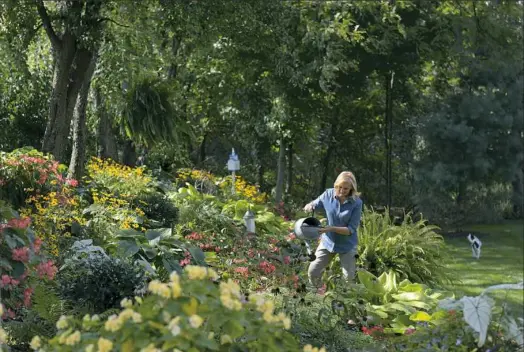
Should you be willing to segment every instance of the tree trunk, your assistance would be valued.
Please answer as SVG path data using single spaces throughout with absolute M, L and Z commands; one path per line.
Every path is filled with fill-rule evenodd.
M 293 183 L 293 174 L 294 176 L 293 169 L 293 145 L 291 142 L 288 146 L 287 153 L 288 170 L 287 173 L 286 194 L 290 195 L 292 191 Z
M 97 133 L 98 147 L 97 154 L 99 158 L 106 159 L 108 158 L 118 162 L 118 152 L 114 129 L 108 115 L 105 104 L 105 101 L 99 89 L 100 88 L 94 88 L 94 102 L 96 114 L 98 117 L 98 124 Z
M 131 167 L 135 167 L 136 166 L 137 156 L 136 149 L 134 143 L 130 140 L 126 140 L 124 144 L 124 148 L 122 158 L 122 162 L 123 164 Z
M 514 178 L 512 182 L 512 199 L 513 217 L 517 219 L 521 219 L 524 214 L 524 170 L 519 168 L 516 172 Z
M 386 76 L 385 92 L 386 96 L 385 119 L 385 131 L 386 163 L 386 206 L 390 209 L 392 205 L 392 126 L 393 114 L 392 91 L 394 79 L 394 72 L 390 71 Z
M 87 129 L 86 126 L 86 110 L 91 81 L 96 65 L 96 55 L 93 57 L 87 70 L 83 85 L 80 90 L 76 104 L 74 113 L 73 126 L 73 142 L 72 153 L 68 173 L 68 178 L 80 179 L 83 176 L 85 167 L 85 149 Z
M 56 160 L 63 162 L 66 158 L 67 147 L 72 118 L 79 92 L 82 86 L 89 66 L 93 56 L 93 51 L 81 47 L 79 38 L 91 36 L 97 38 L 102 25 L 99 18 L 102 2 L 93 0 L 64 2 L 59 4 L 63 6 L 64 15 L 61 19 L 62 23 L 63 33 L 57 34 L 54 29 L 43 0 L 34 0 L 43 26 L 51 43 L 54 57 L 54 65 L 53 86 L 49 106 L 49 115 L 42 146 L 43 151 L 52 153 Z
M 328 148 L 322 160 L 321 165 L 322 174 L 320 183 L 319 188 L 319 194 L 323 193 L 326 187 L 327 179 L 329 173 L 331 173 L 329 167 L 334 147 L 333 148 L 333 143 L 329 142 L 328 144 Z
M 277 206 L 282 200 L 284 186 L 285 162 L 285 143 L 283 138 L 281 137 L 279 144 L 279 150 L 277 170 L 277 180 L 275 196 L 275 199 Z
M 53 48 L 54 54 L 54 65 L 53 88 L 49 105 L 49 114 L 42 147 L 43 151 L 51 153 L 55 150 L 58 120 L 64 121 L 64 117 L 67 112 L 67 102 L 70 74 L 70 69 L 75 57 L 76 45 L 74 38 L 70 35 L 65 34 L 63 38 L 61 48 Z
M 207 135 L 208 134 L 204 133 L 203 139 L 200 146 L 199 160 L 201 165 L 203 165 L 206 157 L 206 143 Z

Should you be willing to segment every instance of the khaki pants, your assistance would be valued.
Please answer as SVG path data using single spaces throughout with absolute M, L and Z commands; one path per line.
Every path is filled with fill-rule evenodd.
M 322 274 L 333 258 L 338 254 L 339 256 L 344 278 L 349 282 L 354 281 L 355 271 L 355 265 L 356 261 L 355 257 L 356 253 L 356 249 L 346 253 L 332 253 L 323 247 L 322 243 L 320 243 L 315 253 L 316 257 L 316 260 L 310 263 L 308 273 L 310 284 L 316 287 L 320 287 Z

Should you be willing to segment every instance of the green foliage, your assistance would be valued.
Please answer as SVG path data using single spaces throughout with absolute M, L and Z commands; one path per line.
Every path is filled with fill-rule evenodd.
M 135 201 L 136 205 L 141 208 L 148 220 L 149 226 L 172 228 L 176 223 L 178 219 L 178 210 L 172 202 L 164 195 L 158 192 L 150 193 L 139 196 Z
M 282 295 L 279 304 L 284 312 L 292 317 L 292 327 L 291 332 L 297 336 L 300 340 L 301 344 L 324 345 L 328 351 L 345 352 L 349 350 L 362 351 L 375 351 L 384 347 L 379 342 L 374 341 L 372 337 L 355 330 L 353 326 L 350 325 L 340 317 L 336 310 L 328 311 L 324 310 L 323 305 L 322 298 L 300 294 L 291 295 L 291 291 L 284 291 Z
M 111 308 L 118 307 L 121 300 L 125 297 L 133 296 L 138 292 L 144 288 L 145 282 L 144 269 L 124 260 L 109 257 L 104 254 L 83 258 L 75 258 L 66 260 L 66 263 L 57 276 L 58 284 L 58 296 L 70 304 L 75 306 L 76 311 L 90 314 L 101 313 Z
M 118 231 L 115 237 L 105 244 L 111 252 L 116 255 L 135 260 L 137 264 L 141 264 L 150 274 L 165 279 L 173 271 L 181 271 L 181 267 L 179 261 L 189 256 L 194 262 L 200 265 L 206 265 L 205 255 L 200 249 L 179 240 L 173 234 L 172 229 L 168 228 L 160 228 L 156 229 L 148 230 L 144 233 L 131 229 Z
M 445 264 L 451 260 L 448 256 L 443 238 L 435 232 L 438 228 L 429 224 L 423 219 L 414 222 L 410 214 L 406 214 L 401 225 L 395 226 L 387 210 L 383 215 L 370 209 L 364 212 L 359 234 L 358 264 L 375 275 L 392 270 L 398 274 L 401 279 L 408 279 L 412 281 L 432 285 L 441 285 L 450 281 L 452 277 Z
M 125 118 L 123 119 L 125 131 L 129 136 L 142 143 L 148 145 L 154 144 L 161 141 L 176 145 L 191 136 L 191 129 L 184 119 L 178 116 L 179 112 L 176 111 L 172 104 L 171 99 L 170 87 L 162 81 L 158 80 L 145 79 L 138 82 L 129 91 L 127 97 L 127 102 L 124 113 Z

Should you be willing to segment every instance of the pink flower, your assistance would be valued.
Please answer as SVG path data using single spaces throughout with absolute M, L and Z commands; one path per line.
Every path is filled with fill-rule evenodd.
M 8 221 L 7 226 L 8 227 L 9 227 L 17 229 L 23 229 L 27 228 L 30 224 L 31 223 L 31 219 L 28 217 L 24 217 L 26 218 L 20 219 L 14 218 Z
M 190 264 L 191 261 L 190 258 L 185 258 L 181 260 L 180 259 L 179 264 L 183 267 Z
M 24 306 L 26 307 L 30 307 L 31 303 L 31 297 L 33 292 L 33 288 L 26 288 L 24 291 Z
M 288 234 L 287 241 L 291 241 L 296 239 L 296 234 L 292 232 Z
M 67 179 L 66 182 L 66 184 L 72 187 L 77 187 L 79 183 L 77 180 L 73 179 Z
M 413 334 L 416 330 L 415 328 L 409 328 L 405 330 L 404 333 L 405 335 L 409 335 Z
M 284 256 L 283 260 L 284 264 L 290 264 L 291 260 L 290 256 Z
M 33 243 L 33 247 L 35 255 L 36 254 L 38 254 L 41 248 L 42 242 L 42 240 L 38 237 L 36 237 Z
M 46 276 L 51 280 L 53 280 L 57 272 L 57 268 L 51 260 L 48 260 L 50 261 L 40 263 L 38 264 L 37 269 L 38 274 L 42 279 L 45 275 Z
M 19 248 L 16 248 L 12 250 L 12 259 L 16 261 L 19 261 L 25 263 L 29 261 L 29 248 L 27 247 L 23 247 Z
M 11 282 L 11 277 L 8 275 L 5 274 L 1 276 L 0 285 L 0 287 L 4 287 L 8 286 Z
M 237 273 L 246 278 L 248 278 L 249 270 L 247 267 L 239 267 L 235 268 L 235 273 Z
M 260 270 L 262 270 L 265 274 L 269 274 L 275 271 L 276 269 L 276 267 L 272 264 L 267 261 L 261 261 L 258 266 Z

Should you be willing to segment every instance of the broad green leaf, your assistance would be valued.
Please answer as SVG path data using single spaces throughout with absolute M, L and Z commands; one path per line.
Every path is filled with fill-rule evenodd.
M 126 257 L 130 257 L 134 255 L 139 251 L 139 247 L 138 246 L 134 240 L 121 240 L 117 242 L 118 247 L 117 251 L 123 256 Z

